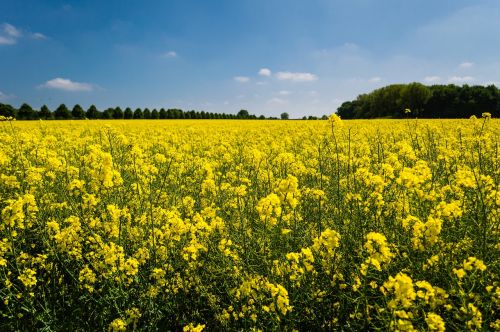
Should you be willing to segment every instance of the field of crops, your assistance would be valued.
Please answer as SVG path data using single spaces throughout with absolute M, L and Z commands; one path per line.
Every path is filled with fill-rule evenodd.
M 486 117 L 463 120 L 395 120 L 343 121 L 333 115 L 328 121 L 277 121 L 177 120 L 0 122 L 0 330 L 185 330 L 387 330 L 500 330 L 500 238 L 499 143 L 500 121 Z

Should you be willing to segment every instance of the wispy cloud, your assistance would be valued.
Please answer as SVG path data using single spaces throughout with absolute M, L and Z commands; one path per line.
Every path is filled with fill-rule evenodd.
M 373 77 L 368 80 L 370 83 L 376 83 L 381 82 L 382 79 L 381 78 L 377 76 L 378 77 Z
M 441 78 L 438 76 L 428 76 L 424 77 L 424 82 L 429 83 L 437 82 L 440 81 Z
M 48 37 L 43 34 L 38 32 L 37 32 L 31 35 L 33 39 L 40 40 L 48 39 L 46 38 Z
M 178 54 L 174 51 L 169 51 L 162 54 L 163 59 L 164 58 L 174 58 L 178 57 Z
M 0 92 L 0 101 L 7 101 L 7 100 L 15 98 L 15 96 L 6 94 L 1 91 Z
M 284 99 L 280 98 L 273 98 L 269 100 L 266 102 L 270 105 L 277 106 L 284 105 L 288 104 L 288 101 Z
M 277 94 L 282 96 L 286 96 L 291 94 L 291 92 L 287 90 L 281 90 L 280 92 L 279 90 Z
M 234 79 L 237 82 L 242 83 L 246 83 L 250 81 L 250 78 L 245 76 L 235 76 Z
M 87 83 L 77 82 L 71 81 L 70 79 L 60 78 L 56 78 L 47 81 L 38 87 L 40 88 L 53 89 L 73 92 L 90 91 L 94 90 L 95 86 L 91 84 Z
M 270 77 L 272 73 L 270 69 L 266 68 L 261 68 L 258 73 L 260 76 L 269 77 Z
M 47 36 L 39 32 L 32 33 L 28 31 L 22 31 L 14 26 L 8 23 L 3 23 L 0 27 L 0 45 L 12 45 L 17 43 L 19 39 L 23 37 L 32 38 L 38 40 L 42 40 L 47 39 Z
M 464 83 L 471 82 L 475 80 L 475 78 L 470 76 L 452 76 L 454 77 L 450 77 L 448 80 L 449 83 Z
M 315 74 L 304 72 L 291 72 L 288 71 L 284 72 L 280 72 L 276 73 L 276 78 L 279 80 L 297 82 L 310 82 L 318 80 L 318 78 Z
M 0 45 L 11 45 L 17 43 L 17 41 L 21 36 L 22 35 L 21 31 L 12 25 L 8 23 L 3 23 L 0 30 Z
M 470 68 L 474 66 L 474 63 L 472 62 L 466 62 L 468 61 L 461 63 L 459 66 L 459 68 L 465 69 Z

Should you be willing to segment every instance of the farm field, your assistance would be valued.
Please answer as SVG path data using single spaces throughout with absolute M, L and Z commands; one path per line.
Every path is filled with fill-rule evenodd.
M 485 117 L 462 120 L 341 120 L 335 115 L 324 121 L 154 120 L 112 121 L 2 121 L 0 128 L 0 330 L 182 330 L 186 331 L 237 330 L 376 330 L 500 330 L 500 237 L 499 144 L 500 120 Z

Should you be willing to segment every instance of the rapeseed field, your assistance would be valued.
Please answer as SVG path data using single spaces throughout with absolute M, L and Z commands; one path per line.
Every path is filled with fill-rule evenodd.
M 500 330 L 500 239 L 499 142 L 500 122 L 485 113 L 483 117 L 464 120 L 368 120 L 344 121 L 333 114 L 328 121 L 157 120 L 113 121 L 0 121 L 0 330 L 90 331 L 177 330 L 191 331 L 232 330 L 252 331 L 373 330 L 415 331 Z

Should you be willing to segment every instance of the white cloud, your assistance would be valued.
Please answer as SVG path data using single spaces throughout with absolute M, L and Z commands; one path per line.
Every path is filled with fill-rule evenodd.
M 290 91 L 286 90 L 282 90 L 278 92 L 278 95 L 285 96 L 290 95 L 291 93 Z
M 269 77 L 272 74 L 270 69 L 266 68 L 261 68 L 258 73 L 261 76 Z
M 370 83 L 377 83 L 381 81 L 382 79 L 379 77 L 373 77 L 368 80 Z
M 474 77 L 468 76 L 454 76 L 448 79 L 449 84 L 450 83 L 465 83 L 470 82 L 475 80 Z
M 459 67 L 460 68 L 465 69 L 470 68 L 474 66 L 474 63 L 472 62 L 464 62 L 460 64 Z
M 11 45 L 16 44 L 19 39 L 23 37 L 23 32 L 14 26 L 8 23 L 3 23 L 0 27 L 0 45 Z M 39 32 L 33 33 L 27 32 L 24 33 L 27 37 L 39 40 L 47 39 L 47 36 Z
M 12 25 L 8 23 L 4 23 L 3 26 L 3 30 L 5 34 L 9 36 L 14 38 L 18 38 L 21 36 L 21 32 L 15 27 Z
M 73 92 L 84 91 L 91 91 L 95 88 L 93 85 L 88 83 L 74 82 L 69 79 L 61 78 L 55 78 L 50 80 L 39 86 L 39 88 L 43 88 L 60 90 Z
M 237 82 L 242 83 L 246 83 L 250 81 L 250 78 L 245 76 L 235 76 L 234 79 Z
M 259 81 L 255 83 L 257 84 L 255 85 L 263 86 L 264 85 L 268 85 L 268 82 Z
M 308 82 L 315 81 L 319 78 L 315 75 L 310 73 L 298 72 L 290 72 L 286 71 L 288 72 L 277 72 L 276 76 L 278 80 L 285 80 L 295 82 Z
M 47 35 L 46 37 L 44 34 L 37 32 L 32 34 L 32 38 L 39 40 L 47 39 Z
M 16 43 L 17 39 L 21 37 L 21 31 L 16 28 L 12 25 L 8 23 L 4 23 L 1 27 L 0 32 L 0 45 L 11 45 Z
M 284 99 L 280 98 L 273 98 L 267 101 L 267 103 L 271 105 L 277 106 L 282 105 L 284 105 L 288 104 L 288 101 Z
M 424 79 L 425 82 L 430 83 L 439 81 L 441 78 L 438 76 L 426 76 Z
M 4 93 L 1 90 L 0 92 L 0 101 L 6 101 L 13 98 L 15 97 L 12 95 L 8 95 Z
M 174 51 L 169 51 L 162 54 L 162 57 L 167 58 L 175 58 L 179 55 Z

